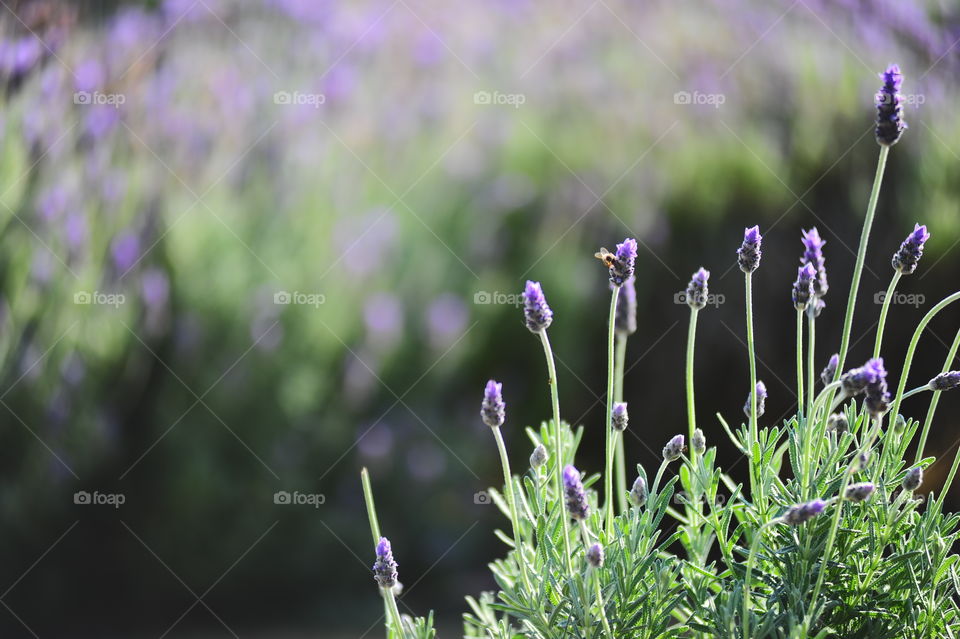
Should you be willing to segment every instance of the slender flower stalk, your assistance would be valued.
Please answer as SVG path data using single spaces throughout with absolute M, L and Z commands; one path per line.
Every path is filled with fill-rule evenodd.
M 924 422 L 923 432 L 929 433 L 938 404 L 941 391 L 934 390 L 930 402 Z M 944 362 L 942 369 L 942 373 L 948 372 L 953 363 L 960 345 L 960 330 L 958 330 L 952 343 Z M 941 494 L 945 493 L 952 482 L 958 461 L 960 461 L 960 449 L 958 449 L 957 456 L 944 488 L 941 490 Z M 917 457 L 917 462 L 922 459 L 923 451 L 926 442 L 924 440 L 918 448 Z
M 804 412 L 803 402 L 804 392 L 804 375 L 803 352 L 803 327 L 804 311 L 798 308 L 796 316 L 796 366 L 797 388 L 797 408 L 799 416 L 802 416 Z
M 627 279 L 621 288 L 621 292 L 617 302 L 615 357 L 614 402 L 623 402 L 623 394 L 627 338 L 637 331 L 637 308 L 635 280 L 635 276 Z M 627 508 L 627 479 L 625 449 L 625 437 L 617 437 L 615 452 L 615 468 L 618 502 L 621 512 L 625 512 Z
M 739 267 L 744 274 L 745 290 L 746 333 L 749 363 L 750 385 L 749 438 L 748 448 L 749 475 L 751 494 L 755 493 L 762 485 L 757 475 L 758 471 L 757 464 L 754 453 L 754 448 L 758 440 L 758 416 L 757 377 L 753 322 L 752 297 L 752 274 L 759 266 L 762 253 L 761 248 L 762 237 L 757 226 L 745 229 L 742 246 L 737 250 Z
M 555 361 L 546 328 L 552 323 L 553 314 L 547 303 L 539 283 L 528 281 L 524 293 L 524 306 L 525 322 L 529 330 L 540 337 L 544 352 L 548 370 L 548 384 L 550 388 L 554 431 L 554 443 L 555 495 L 563 495 L 562 467 L 564 462 L 562 428 L 560 419 L 559 396 Z M 570 550 L 569 525 L 562 509 L 558 512 L 563 532 L 564 562 L 571 579 L 574 575 Z
M 710 273 L 701 267 L 693 276 L 686 290 L 686 301 L 691 310 L 688 333 L 685 376 L 688 420 L 688 434 L 692 441 L 696 427 L 694 391 L 694 361 L 696 326 L 699 311 L 705 307 L 708 295 L 708 282 Z M 693 453 L 692 460 L 697 456 Z
M 812 423 L 812 409 L 814 397 L 816 391 L 814 383 L 815 353 L 815 316 L 811 309 L 816 307 L 810 306 L 807 311 L 807 335 L 808 339 L 807 352 L 807 362 L 806 415 L 808 415 L 808 423 Z

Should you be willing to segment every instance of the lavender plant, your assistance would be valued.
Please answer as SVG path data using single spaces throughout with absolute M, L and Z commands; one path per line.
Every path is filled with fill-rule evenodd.
M 514 476 L 500 430 L 507 423 L 501 385 L 488 381 L 481 409 L 482 421 L 493 429 L 504 470 L 504 490 L 491 490 L 514 534 L 497 533 L 507 546 L 506 556 L 489 565 L 499 590 L 467 598 L 470 610 L 464 617 L 465 638 L 513 638 L 782 637 L 946 637 L 960 633 L 958 556 L 951 551 L 960 534 L 960 516 L 943 512 L 943 499 L 960 465 L 959 451 L 939 496 L 918 497 L 925 471 L 935 460 L 924 453 L 938 394 L 960 386 L 960 372 L 949 369 L 960 341 L 954 341 L 942 371 L 909 392 L 905 387 L 920 337 L 932 318 L 960 297 L 954 292 L 930 309 L 915 329 L 900 371 L 889 372 L 880 354 L 883 326 L 890 304 L 883 304 L 873 356 L 860 366 L 845 369 L 857 292 L 887 155 L 904 130 L 899 93 L 902 76 L 895 65 L 886 70 L 877 100 L 877 138 L 882 150 L 852 279 L 840 347 L 816 376 L 814 329 L 827 289 L 823 240 L 815 228 L 803 233 L 804 252 L 791 298 L 797 311 L 797 413 L 779 423 L 762 423 L 767 387 L 756 378 L 751 275 L 760 266 L 760 228 L 747 228 L 736 260 L 744 273 L 750 388 L 743 410 L 746 419 L 735 431 L 718 413 L 719 428 L 697 420 L 694 397 L 695 340 L 698 315 L 707 303 L 709 271 L 696 270 L 685 293 L 690 310 L 686 360 L 687 433 L 674 435 L 663 447 L 661 463 L 651 482 L 641 465 L 630 489 L 613 473 L 617 438 L 628 426 L 627 406 L 622 400 L 624 369 L 620 346 L 635 329 L 636 302 L 631 296 L 618 306 L 621 287 L 631 291 L 637 243 L 629 239 L 618 245 L 617 253 L 599 252 L 609 269 L 612 295 L 608 328 L 608 384 L 603 475 L 583 473 L 573 464 L 586 429 L 561 422 L 553 359 L 546 332 L 554 318 L 539 285 L 529 281 L 524 293 L 526 326 L 543 340 L 554 419 L 526 432 L 534 447 L 528 471 Z M 432 618 L 411 619 L 395 613 L 396 566 L 388 542 L 380 538 L 369 480 L 364 471 L 363 480 L 375 546 L 374 574 L 384 600 L 388 639 L 430 636 Z M 738 484 L 719 464 L 708 434 L 724 431 L 749 464 L 749 485 Z M 894 256 L 893 291 L 900 274 L 914 272 L 929 234 L 918 224 Z M 898 413 L 904 398 L 931 392 L 929 411 L 924 422 Z M 907 454 L 919 433 L 914 460 Z M 806 314 L 807 344 L 801 339 Z

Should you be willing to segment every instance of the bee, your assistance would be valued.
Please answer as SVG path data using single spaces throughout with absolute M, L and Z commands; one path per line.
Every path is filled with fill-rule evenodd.
M 605 248 L 601 247 L 599 252 L 595 253 L 595 257 L 604 263 L 608 269 L 612 269 L 616 262 L 616 256 Z

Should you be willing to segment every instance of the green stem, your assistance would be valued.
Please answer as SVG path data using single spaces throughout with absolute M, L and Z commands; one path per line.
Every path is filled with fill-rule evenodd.
M 378 544 L 381 536 L 374 501 L 369 475 L 367 468 L 363 467 L 361 470 L 361 479 L 365 502 L 370 526 L 373 538 L 374 546 Z
M 960 464 L 960 446 L 956 452 L 953 463 L 941 490 L 941 492 L 936 501 L 936 506 L 934 512 L 938 513 L 942 511 L 943 503 L 954 480 Z
M 398 639 L 402 639 L 404 637 L 404 633 L 402 623 L 402 617 L 399 611 L 392 588 L 380 588 L 390 613 L 389 617 L 392 617 Z
M 510 511 L 513 530 L 514 546 L 524 585 L 528 593 L 533 593 L 530 580 L 527 571 L 526 560 L 523 553 L 522 537 L 512 477 L 506 448 L 500 428 L 492 428 L 500 456 L 504 479 L 505 491 Z
M 881 310 L 874 347 L 873 356 L 875 358 L 879 357 L 880 353 L 887 315 L 897 285 L 902 275 L 900 271 L 895 269 L 894 274 L 887 289 Z
M 614 380 L 615 356 L 614 352 L 616 308 L 620 290 L 620 286 L 614 286 L 611 295 L 608 323 L 608 334 L 607 353 L 608 357 L 606 409 L 605 444 L 605 466 L 604 481 L 605 527 L 608 538 L 612 538 L 614 509 L 613 504 L 614 499 L 613 488 L 613 461 L 616 436 L 612 426 L 612 414 L 614 399 Z
M 812 306 L 809 306 L 807 312 L 808 340 L 807 365 L 807 386 L 806 390 L 807 396 L 807 407 L 806 414 L 812 417 L 812 407 L 815 391 L 814 379 L 815 357 L 815 319 Z
M 627 498 L 627 483 L 625 453 L 625 437 L 621 436 L 616 440 L 615 459 L 615 465 L 617 485 L 618 505 L 621 512 L 626 512 L 628 507 Z M 625 370 L 625 361 L 627 338 L 626 333 L 618 333 L 615 350 L 615 367 L 614 400 L 618 402 L 623 402 L 623 390 Z
M 562 523 L 564 554 L 564 561 L 568 574 L 572 579 L 574 575 L 570 551 L 569 526 L 563 504 L 563 489 L 562 470 L 564 462 L 563 456 L 562 431 L 560 418 L 559 399 L 555 361 L 546 329 L 539 332 L 545 355 L 548 369 L 548 382 L 551 392 L 551 398 L 554 426 L 555 452 L 554 456 L 555 474 L 555 492 L 558 502 L 558 514 Z
M 742 622 L 744 629 L 743 638 L 750 639 L 750 614 L 751 592 L 751 579 L 752 573 L 755 563 L 757 547 L 762 537 L 765 530 L 781 522 L 781 518 L 777 518 L 764 523 L 758 530 L 751 544 L 751 548 L 748 557 L 743 590 L 742 613 Z
M 600 585 L 600 577 L 599 572 L 595 569 L 591 569 L 592 575 L 595 586 L 595 593 L 602 623 L 606 636 L 610 639 L 614 639 L 614 637 L 605 612 L 605 606 Z
M 895 417 L 899 412 L 907 379 L 918 342 L 923 331 L 934 316 L 951 303 L 960 299 L 960 290 L 943 299 L 924 316 L 918 325 L 911 339 L 903 365 L 898 387 L 890 414 Z M 930 424 L 928 423 L 924 427 L 921 437 L 921 442 L 925 442 Z
M 804 378 L 803 367 L 803 345 L 802 341 L 803 329 L 803 310 L 797 310 L 796 333 L 796 357 L 797 379 L 797 398 L 798 412 L 802 417 L 803 411 L 804 385 L 803 376 Z
M 757 387 L 757 375 L 754 338 L 752 304 L 752 273 L 747 272 L 745 276 L 745 300 L 746 322 L 746 333 L 749 361 L 751 409 L 750 414 L 750 440 L 747 446 L 748 454 L 750 488 L 752 499 L 758 489 L 762 492 L 762 483 L 758 481 L 757 459 L 755 457 L 755 448 L 758 442 Z
M 839 379 L 843 371 L 849 345 L 856 300 L 865 260 L 868 243 L 877 205 L 885 167 L 890 147 L 885 145 L 881 145 L 876 172 L 862 229 L 860 242 L 849 292 L 839 355 L 839 363 L 833 380 Z
M 922 431 L 923 435 L 917 450 L 916 464 L 923 458 L 923 454 L 926 443 L 926 438 L 932 425 L 933 417 L 936 411 L 940 395 L 942 391 L 934 391 L 929 406 Z M 946 373 L 951 369 L 958 350 L 960 347 L 960 331 L 958 331 L 946 357 L 941 373 Z
M 686 356 L 686 365 L 685 376 L 688 422 L 688 437 L 687 442 L 691 447 L 691 460 L 695 460 L 698 456 L 696 452 L 692 449 L 692 443 L 696 424 L 694 394 L 694 362 L 695 340 L 697 320 L 699 309 L 691 308 L 691 312 L 688 333 Z

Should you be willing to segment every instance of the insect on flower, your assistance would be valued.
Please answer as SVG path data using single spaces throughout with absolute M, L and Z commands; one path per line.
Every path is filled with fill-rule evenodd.
M 608 269 L 612 269 L 616 263 L 616 255 L 605 248 L 601 247 L 599 252 L 595 253 L 594 257 L 601 261 Z

